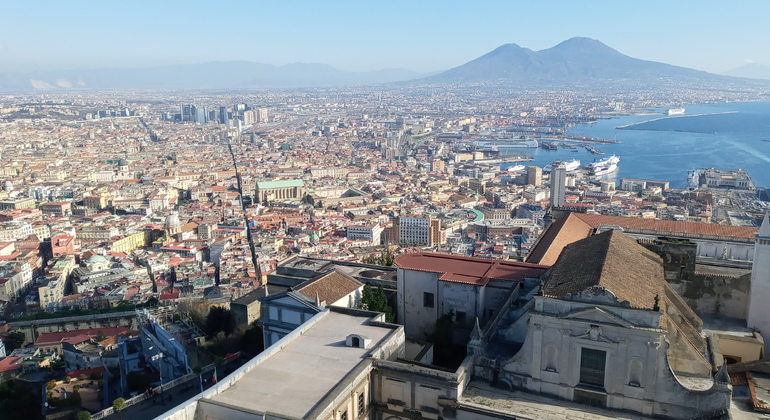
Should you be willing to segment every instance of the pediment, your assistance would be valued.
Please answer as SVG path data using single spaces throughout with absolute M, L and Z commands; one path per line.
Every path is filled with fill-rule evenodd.
M 619 326 L 627 328 L 634 328 L 635 325 L 621 318 L 616 315 L 597 307 L 581 309 L 558 317 L 562 319 L 578 320 L 588 322 L 606 324 Z

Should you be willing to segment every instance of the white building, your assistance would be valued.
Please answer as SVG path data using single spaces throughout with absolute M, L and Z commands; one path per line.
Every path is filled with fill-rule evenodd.
M 555 161 L 551 175 L 550 195 L 552 206 L 559 207 L 563 206 L 565 203 L 566 181 L 566 166 L 562 163 L 556 164 Z
M 376 223 L 359 226 L 347 226 L 347 238 L 350 240 L 365 240 L 376 246 L 381 244 L 381 239 L 383 228 L 380 224 Z
M 453 313 L 456 327 L 469 332 L 476 318 L 483 324 L 494 316 L 501 307 L 511 289 L 527 279 L 536 279 L 545 272 L 547 267 L 531 264 L 430 253 L 417 253 L 398 256 L 395 260 L 395 265 L 399 267 L 397 281 L 397 321 L 404 325 L 407 337 L 424 340 L 434 328 L 438 319 L 444 314 Z
M 522 343 L 521 350 L 511 358 L 502 362 L 499 374 L 500 381 L 510 387 L 554 396 L 563 399 L 615 409 L 634 411 L 644 415 L 683 418 L 712 415 L 729 409 L 731 396 L 730 382 L 721 354 L 715 354 L 701 332 L 702 322 L 665 280 L 662 258 L 618 230 L 609 230 L 566 246 L 544 278 L 541 295 L 535 297 L 530 311 L 497 332 L 509 341 Z
M 30 288 L 32 284 L 32 271 L 29 263 L 25 262 L 11 261 L 0 262 L 0 300 L 7 301 L 13 300 L 22 294 Z

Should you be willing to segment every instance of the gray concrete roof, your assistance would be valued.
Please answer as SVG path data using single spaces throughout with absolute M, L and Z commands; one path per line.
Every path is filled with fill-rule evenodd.
M 301 418 L 305 416 L 360 363 L 369 356 L 370 350 L 378 345 L 394 329 L 367 325 L 370 318 L 330 312 L 301 335 L 286 343 L 284 349 L 269 357 L 250 370 L 232 386 L 209 399 L 213 401 L 258 412 L 267 412 Z M 372 339 L 371 349 L 352 348 L 345 345 L 346 336 L 353 333 Z

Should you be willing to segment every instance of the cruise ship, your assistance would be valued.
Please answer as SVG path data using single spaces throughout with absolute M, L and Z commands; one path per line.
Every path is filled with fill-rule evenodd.
M 667 110 L 667 115 L 671 116 L 672 115 L 681 115 L 685 113 L 685 108 L 672 108 Z
M 571 172 L 576 170 L 579 169 L 581 162 L 576 159 L 571 160 L 573 161 L 565 162 L 565 167 L 567 172 Z M 547 173 L 552 171 L 552 164 L 547 164 L 543 169 L 543 171 Z
M 617 164 L 613 163 L 612 164 L 605 166 L 601 167 L 598 169 L 594 169 L 594 176 L 600 176 L 610 174 L 615 172 L 618 168 Z
M 612 165 L 618 165 L 620 158 L 614 155 L 613 155 L 608 157 L 591 163 L 587 165 L 587 169 L 594 171 L 600 170 L 605 167 Z

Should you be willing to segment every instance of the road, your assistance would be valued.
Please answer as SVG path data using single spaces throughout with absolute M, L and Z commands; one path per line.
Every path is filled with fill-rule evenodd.
M 199 379 L 196 377 L 165 392 L 161 395 L 156 396 L 154 400 L 151 398 L 126 408 L 122 413 L 123 420 L 147 420 L 155 418 L 199 393 L 200 389 Z M 204 379 L 208 382 L 204 386 L 204 390 L 212 386 L 211 379 L 213 371 L 203 374 Z M 112 420 L 119 420 L 120 416 L 116 413 L 104 418 Z

